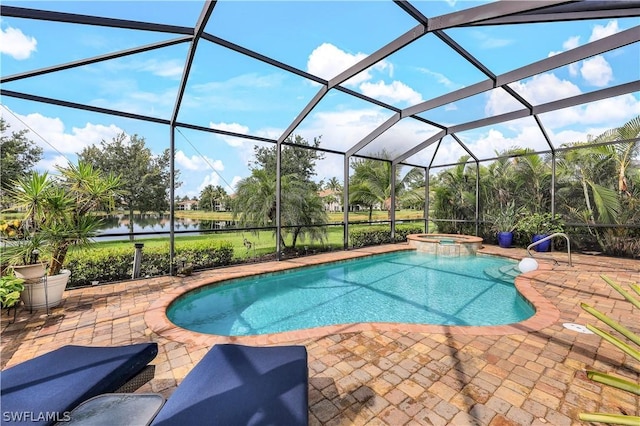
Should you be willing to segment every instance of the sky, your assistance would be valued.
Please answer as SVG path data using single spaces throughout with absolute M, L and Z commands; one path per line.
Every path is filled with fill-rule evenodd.
M 418 25 L 416 21 L 391 1 L 218 1 L 204 32 L 328 80 Z M 321 88 L 317 83 L 201 39 L 197 49 L 178 116 L 179 122 L 277 140 Z M 172 116 L 189 43 L 178 43 L 171 46 L 3 84 L 3 89 L 165 119 Z M 169 147 L 171 134 L 168 126 L 3 96 L 0 113 L 14 131 L 29 129 L 28 137 L 44 149 L 44 156 L 37 168 L 45 171 L 77 160 L 77 153 L 87 146 L 110 140 L 122 132 L 144 138 L 148 147 L 156 154 Z M 2 17 L 0 21 L 0 62 L 3 77 L 178 38 L 181 35 Z M 400 109 L 406 108 L 485 80 L 486 76 L 432 34 L 427 34 L 343 83 L 344 87 Z M 446 34 L 498 75 L 639 25 L 640 17 L 570 22 L 449 29 Z M 239 180 L 249 176 L 254 147 L 272 144 L 178 127 L 175 134 L 176 162 L 182 184 L 176 194 L 196 197 L 207 184 L 224 186 L 230 194 Z M 509 84 L 512 89 L 534 106 L 640 79 L 640 42 Z M 332 89 L 292 132 L 310 141 L 319 137 L 324 148 L 344 153 L 393 115 L 393 111 Z M 640 94 L 636 92 L 597 102 L 539 115 L 553 145 L 587 140 L 640 115 Z M 2 1 L 6 5 L 193 27 L 204 5 L 201 1 L 42 1 Z M 548 150 L 547 142 L 532 116 L 456 134 L 480 159 L 494 157 L 496 152 L 513 147 Z M 448 127 L 523 108 L 503 89 L 497 88 L 417 115 Z M 437 128 L 407 117 L 357 153 L 377 157 L 383 150 L 394 157 L 436 134 Z M 446 165 L 457 161 L 466 151 L 449 135 L 436 151 L 436 143 L 405 160 L 414 165 Z M 427 18 L 479 6 L 484 3 L 448 0 L 412 2 Z M 327 153 L 316 167 L 317 179 L 343 178 L 343 155 Z

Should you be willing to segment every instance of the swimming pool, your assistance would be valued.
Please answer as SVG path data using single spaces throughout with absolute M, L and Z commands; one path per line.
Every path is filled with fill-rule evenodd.
M 444 258 L 413 251 L 404 251 L 228 281 L 220 285 L 212 285 L 189 292 L 175 300 L 167 309 L 167 317 L 175 324 L 186 329 L 203 333 L 228 336 L 243 336 L 275 333 L 330 325 L 369 322 L 464 325 L 498 325 L 519 322 L 533 315 L 535 310 L 517 291 L 508 275 L 503 275 L 501 280 L 492 278 L 484 272 L 507 270 L 516 263 L 506 259 L 482 256 L 459 258 Z

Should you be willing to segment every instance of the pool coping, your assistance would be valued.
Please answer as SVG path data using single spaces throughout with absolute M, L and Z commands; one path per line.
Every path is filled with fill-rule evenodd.
M 179 288 L 163 293 L 159 299 L 150 305 L 144 316 L 145 322 L 153 332 L 163 337 L 177 342 L 201 344 L 207 346 L 222 343 L 234 343 L 252 345 L 262 345 L 286 343 L 341 333 L 372 331 L 385 331 L 431 333 L 454 335 L 500 335 L 523 334 L 537 331 L 552 325 L 560 319 L 560 311 L 532 286 L 538 275 L 552 270 L 552 265 L 541 261 L 537 270 L 516 276 L 515 286 L 522 295 L 535 309 L 534 315 L 523 321 L 513 324 L 494 326 L 464 326 L 400 323 L 360 323 L 333 325 L 269 334 L 246 336 L 228 336 L 207 334 L 188 330 L 173 324 L 166 315 L 167 308 L 178 297 L 188 292 L 214 283 L 266 273 L 276 272 L 335 261 L 345 260 L 404 250 L 415 250 L 404 243 L 388 246 L 363 248 L 346 251 L 326 253 L 295 259 L 233 266 L 200 273 Z

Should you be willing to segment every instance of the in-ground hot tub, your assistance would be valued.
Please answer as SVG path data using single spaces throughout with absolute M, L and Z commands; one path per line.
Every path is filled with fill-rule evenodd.
M 454 234 L 413 234 L 406 236 L 410 246 L 421 252 L 444 256 L 460 256 L 475 255 L 477 251 L 482 245 L 483 239 L 475 236 Z

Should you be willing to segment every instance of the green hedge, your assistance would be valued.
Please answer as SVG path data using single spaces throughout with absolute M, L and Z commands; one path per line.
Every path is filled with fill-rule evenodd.
M 130 247 L 110 248 L 94 248 L 82 251 L 75 251 L 68 254 L 64 267 L 72 271 L 68 288 L 90 285 L 91 281 L 108 282 L 131 279 L 133 268 L 134 248 Z M 184 260 L 187 265 L 192 265 L 195 270 L 227 265 L 231 263 L 234 251 L 232 243 L 225 241 L 195 241 L 176 246 L 175 251 L 175 259 L 178 263 Z M 141 276 L 149 276 L 169 274 L 169 244 L 158 246 L 142 250 Z
M 349 240 L 353 248 L 390 243 L 392 242 L 390 228 L 387 226 L 372 226 L 355 230 L 349 232 Z M 400 242 L 405 241 L 408 234 L 419 234 L 424 233 L 424 227 L 415 225 L 400 225 L 396 227 L 395 236 L 395 242 Z

